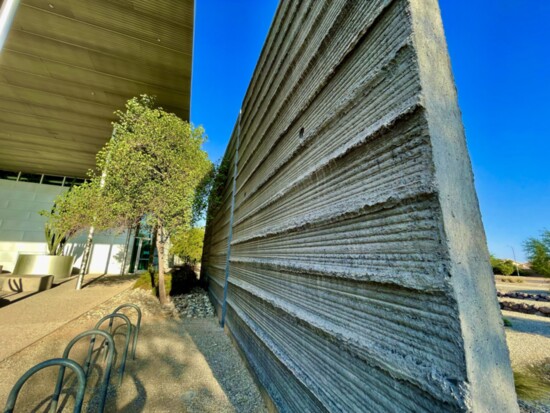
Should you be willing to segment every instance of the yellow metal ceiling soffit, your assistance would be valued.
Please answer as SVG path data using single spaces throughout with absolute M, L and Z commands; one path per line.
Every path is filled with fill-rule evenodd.
M 145 93 L 156 95 L 159 105 L 185 119 L 189 118 L 193 31 L 194 2 L 190 0 L 48 0 L 21 0 L 0 57 L 0 169 L 82 177 L 94 165 L 96 153 L 110 137 L 114 110 L 122 108 L 127 99 Z

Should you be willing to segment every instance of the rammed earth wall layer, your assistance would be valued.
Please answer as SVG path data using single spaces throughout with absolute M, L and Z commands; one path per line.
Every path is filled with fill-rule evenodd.
M 515 391 L 467 150 L 437 0 L 307 1 L 281 1 L 251 82 L 225 156 L 229 169 L 219 205 L 208 222 L 202 267 L 221 321 L 226 325 L 275 407 L 282 412 L 518 412 Z

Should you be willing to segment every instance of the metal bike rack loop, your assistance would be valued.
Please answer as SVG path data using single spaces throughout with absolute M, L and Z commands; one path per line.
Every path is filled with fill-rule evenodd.
M 136 355 L 136 350 L 139 332 L 141 323 L 142 313 L 139 307 L 135 304 L 130 303 L 126 303 L 119 306 L 112 312 L 114 314 L 125 308 L 131 308 L 135 310 L 137 314 L 137 320 L 136 325 L 132 325 L 133 331 L 133 340 L 132 357 L 135 361 Z M 112 318 L 109 323 L 109 327 L 111 328 L 114 320 Z
M 101 389 L 101 400 L 98 407 L 98 412 L 101 413 L 104 411 L 112 367 L 116 349 L 111 334 L 103 330 L 93 329 L 95 330 L 89 330 L 79 334 L 72 339 L 64 350 L 63 357 L 67 359 L 73 346 L 84 337 L 92 336 L 94 340 L 96 335 L 102 336 L 107 343 L 108 347 L 106 368 L 103 377 Z M 59 372 L 55 390 L 52 399 L 52 403 L 50 409 L 50 413 L 54 413 L 56 412 L 65 372 L 65 367 L 62 366 Z M 86 380 L 88 376 L 91 363 L 91 357 L 93 348 L 90 348 L 83 367 Z
M 125 344 L 124 351 L 122 357 L 120 371 L 119 385 L 121 385 L 123 379 L 130 340 L 132 332 L 132 325 L 130 321 L 126 315 L 118 313 L 114 313 L 105 316 L 98 321 L 94 329 L 100 329 L 100 326 L 107 320 L 111 320 L 115 318 L 121 318 L 125 322 L 127 327 Z M 95 337 L 92 337 L 90 344 L 90 348 L 93 348 L 95 341 Z M 112 322 L 110 322 L 109 327 L 109 332 L 113 337 L 112 330 Z M 91 352 L 89 348 L 89 357 L 91 357 Z
M 86 376 L 81 366 L 77 363 L 75 361 L 63 358 L 56 358 L 54 359 L 46 360 L 34 366 L 25 373 L 23 375 L 16 383 L 10 392 L 4 411 L 4 413 L 12 413 L 20 390 L 28 379 L 37 372 L 47 367 L 60 365 L 63 370 L 67 367 L 73 370 L 78 380 L 78 386 L 75 398 L 75 404 L 73 409 L 73 413 L 80 413 L 82 408 L 83 401 L 86 383 Z

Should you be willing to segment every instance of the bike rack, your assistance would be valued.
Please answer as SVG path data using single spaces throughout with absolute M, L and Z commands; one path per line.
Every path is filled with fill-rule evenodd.
M 106 368 L 103 377 L 101 402 L 99 404 L 98 412 L 102 413 L 104 411 L 113 362 L 116 351 L 113 338 L 109 333 L 103 330 L 93 329 L 95 330 L 89 330 L 79 334 L 72 339 L 64 350 L 63 358 L 67 359 L 73 346 L 80 340 L 83 338 L 91 335 L 93 340 L 95 341 L 95 336 L 98 335 L 102 336 L 107 343 L 108 347 Z M 50 413 L 56 413 L 58 402 L 62 387 L 63 379 L 64 379 L 65 367 L 61 366 L 59 373 L 54 394 L 52 397 L 52 403 L 50 409 Z M 89 348 L 87 357 L 83 369 L 86 381 L 91 363 L 91 358 L 93 350 L 93 346 Z
M 30 377 L 37 372 L 47 367 L 59 365 L 60 367 L 55 389 L 51 399 L 50 413 L 55 413 L 63 385 L 66 367 L 73 370 L 78 380 L 78 386 L 73 413 L 81 413 L 87 380 L 91 365 L 96 336 L 103 336 L 103 341 L 99 349 L 104 346 L 108 347 L 105 356 L 107 362 L 101 390 L 101 399 L 98 411 L 102 413 L 105 407 L 111 373 L 117 353 L 113 335 L 114 318 L 120 318 L 125 322 L 127 329 L 124 349 L 120 369 L 119 386 L 122 384 L 131 336 L 133 335 L 132 358 L 135 359 L 137 344 L 141 323 L 142 313 L 139 307 L 134 304 L 128 303 L 118 306 L 112 313 L 101 318 L 96 324 L 94 329 L 83 332 L 73 338 L 64 350 L 63 358 L 57 358 L 44 361 L 32 367 L 18 380 L 10 392 L 5 408 L 3 413 L 12 413 L 21 388 Z M 92 336 L 88 349 L 88 353 L 83 366 L 68 358 L 70 352 L 75 344 L 85 336 Z M 137 314 L 137 320 L 134 326 L 125 314 L 118 312 L 125 308 L 133 308 Z M 109 319 L 109 331 L 101 330 L 101 325 Z
M 123 304 L 117 307 L 112 313 L 113 314 L 117 313 L 121 310 L 125 308 L 131 308 L 136 310 L 137 316 L 137 320 L 136 325 L 132 325 L 134 339 L 133 340 L 132 357 L 135 361 L 136 355 L 136 350 L 139 332 L 141 323 L 142 313 L 139 307 L 136 304 L 128 303 L 127 304 Z M 111 329 L 114 320 L 112 318 L 109 323 L 109 328 Z
M 51 366 L 60 365 L 64 372 L 67 367 L 73 370 L 78 379 L 78 387 L 75 399 L 75 405 L 72 413 L 80 413 L 82 408 L 83 401 L 86 383 L 86 376 L 81 366 L 77 363 L 75 361 L 63 358 L 56 358 L 54 359 L 46 360 L 34 366 L 25 373 L 16 383 L 10 392 L 4 411 L 4 413 L 12 413 L 19 393 L 22 387 L 29 378 L 38 371 Z
M 120 385 L 122 384 L 125 368 L 128 350 L 130 339 L 132 332 L 132 325 L 130 321 L 126 315 L 118 313 L 114 313 L 105 316 L 99 320 L 95 327 L 96 331 L 107 319 L 111 320 L 109 324 L 109 334 L 112 335 L 112 323 L 112 319 L 117 318 L 121 318 L 126 324 L 127 328 L 125 344 L 124 350 L 121 362 L 119 384 Z M 95 342 L 95 337 L 91 337 L 90 346 L 88 356 L 91 360 L 91 350 Z M 88 358 L 87 361 L 88 364 Z

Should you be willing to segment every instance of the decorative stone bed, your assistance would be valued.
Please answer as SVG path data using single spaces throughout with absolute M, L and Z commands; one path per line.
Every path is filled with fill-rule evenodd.
M 537 306 L 532 304 L 522 303 L 507 301 L 499 301 L 500 307 L 503 310 L 514 311 L 529 314 L 533 314 L 548 317 L 550 317 L 550 306 Z

